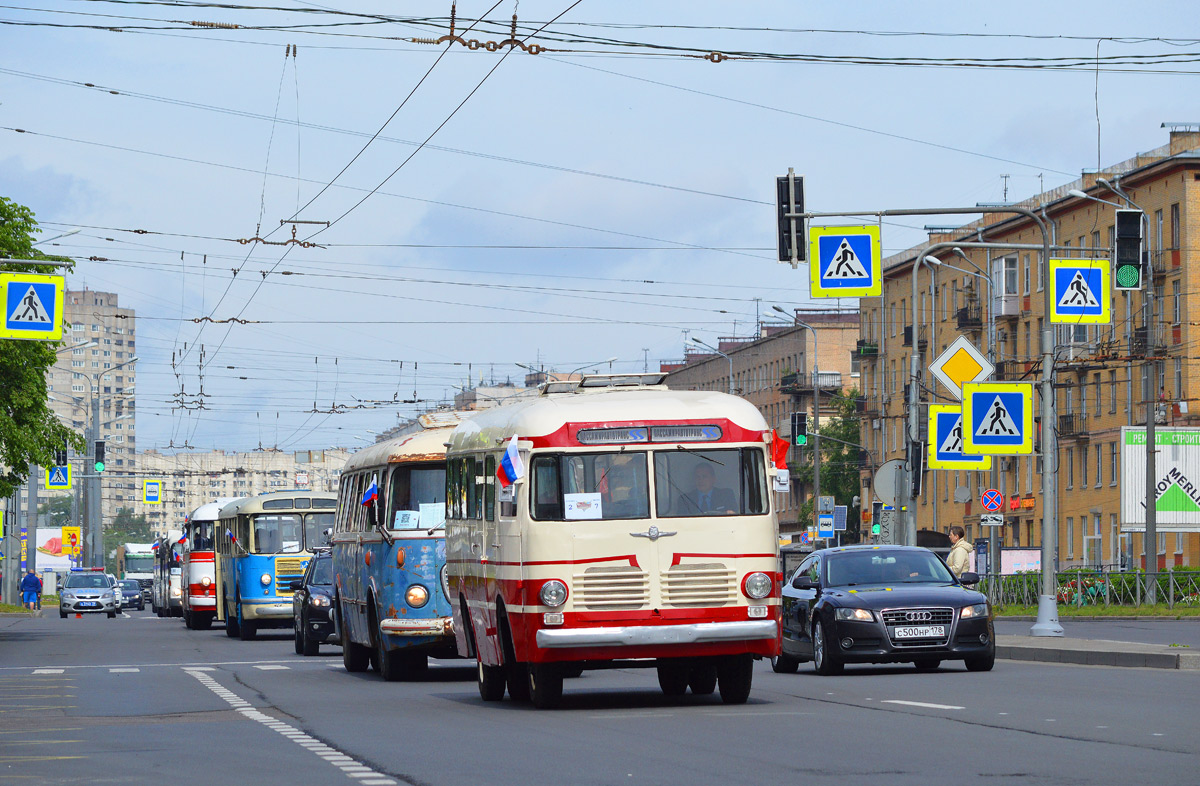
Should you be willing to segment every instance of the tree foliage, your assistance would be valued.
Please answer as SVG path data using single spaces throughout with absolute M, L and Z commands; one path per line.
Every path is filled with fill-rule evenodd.
M 27 480 L 31 467 L 51 465 L 54 451 L 69 443 L 81 450 L 84 446 L 83 438 L 58 420 L 49 405 L 46 376 L 49 369 L 54 363 L 59 342 L 7 339 L 0 339 L 0 498 L 9 496 Z M 54 273 L 56 268 L 35 261 L 69 261 L 62 258 L 45 256 L 32 245 L 38 226 L 30 209 L 0 196 L 0 258 L 32 260 L 26 264 L 0 263 L 0 272 Z
M 73 497 L 69 494 L 52 496 L 48 502 L 43 504 L 38 507 L 39 514 L 48 514 L 48 526 L 53 527 L 69 526 L 71 522 L 71 514 L 73 503 Z
M 847 530 L 842 539 L 843 544 L 857 542 L 860 538 L 860 510 L 852 505 L 853 497 L 860 494 L 859 456 L 860 421 L 855 402 L 859 394 L 856 388 L 846 394 L 832 393 L 832 399 L 836 414 L 833 418 L 823 421 L 819 432 L 821 436 L 821 492 L 823 496 L 833 495 L 836 505 L 847 505 Z M 811 487 L 813 479 L 811 439 L 805 457 L 797 472 L 798 481 Z M 802 504 L 799 521 L 815 526 L 816 522 L 814 516 L 815 500 L 811 499 Z M 823 391 L 822 402 L 828 401 Z
M 154 540 L 151 527 L 143 513 L 135 515 L 132 508 L 121 507 L 117 509 L 116 516 L 105 526 L 103 551 L 107 568 L 111 573 L 116 571 L 116 548 L 125 543 L 148 543 Z

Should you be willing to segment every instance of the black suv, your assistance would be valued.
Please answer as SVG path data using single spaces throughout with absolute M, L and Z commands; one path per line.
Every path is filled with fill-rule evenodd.
M 302 579 L 292 581 L 295 648 L 296 654 L 317 655 L 321 643 L 338 643 L 339 639 L 333 619 L 332 609 L 334 576 L 331 554 L 328 550 L 320 550 L 310 559 Z

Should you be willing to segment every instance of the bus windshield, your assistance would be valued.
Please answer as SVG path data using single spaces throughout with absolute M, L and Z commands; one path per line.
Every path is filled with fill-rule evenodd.
M 328 544 L 329 539 L 324 532 L 334 526 L 335 513 L 331 511 L 319 513 L 309 513 L 304 516 L 304 526 L 305 548 L 310 551 L 320 546 Z
M 767 511 L 763 452 L 758 448 L 737 449 L 661 451 L 655 453 L 656 516 L 661 517 L 680 517 L 763 514 Z
M 212 535 L 213 529 L 213 522 L 209 521 L 193 521 L 189 526 L 191 548 L 194 550 L 211 550 L 213 547 Z
M 273 513 L 269 514 L 260 514 L 253 517 L 251 552 L 259 554 L 275 554 L 298 553 L 302 550 L 302 520 L 300 514 L 288 513 L 282 514 Z
M 641 452 L 616 452 L 536 456 L 532 466 L 532 502 L 533 518 L 541 520 L 611 520 L 649 518 L 649 492 L 646 454 Z
M 152 573 L 154 569 L 154 555 L 134 555 L 126 554 L 125 559 L 125 573 Z
M 392 516 L 391 530 L 444 528 L 446 512 L 445 464 L 430 468 L 399 467 L 392 472 L 388 500 Z

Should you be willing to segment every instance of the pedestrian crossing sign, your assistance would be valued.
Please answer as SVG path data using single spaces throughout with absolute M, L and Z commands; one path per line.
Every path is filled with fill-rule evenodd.
M 1033 451 L 1033 383 L 986 383 L 968 383 L 963 386 L 963 453 L 970 455 L 1030 455 Z
M 3 308 L 4 321 L 0 326 L 0 338 L 54 341 L 61 340 L 63 333 L 63 321 L 65 280 L 63 276 L 41 274 L 1 273 L 0 278 L 0 304 Z
M 143 504 L 162 504 L 162 480 L 143 480 Z
M 992 461 L 991 455 L 968 455 L 963 452 L 962 415 L 962 407 L 955 405 L 929 405 L 928 436 L 927 466 L 931 469 L 960 470 L 990 470 Z
M 1049 263 L 1050 276 L 1053 287 L 1050 322 L 1054 323 L 1077 324 L 1111 324 L 1111 278 L 1110 263 L 1106 260 L 1084 259 L 1051 259 Z
M 880 228 L 876 225 L 857 226 L 829 226 L 809 228 L 811 296 L 816 297 L 863 297 L 880 296 L 882 292 L 880 259 L 881 255 Z
M 72 484 L 71 469 L 70 465 L 64 465 L 45 468 L 45 488 L 48 490 L 59 490 L 64 491 L 72 489 Z

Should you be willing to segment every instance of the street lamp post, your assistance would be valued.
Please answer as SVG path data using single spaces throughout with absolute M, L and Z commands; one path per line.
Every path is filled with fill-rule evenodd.
M 729 364 L 728 391 L 730 395 L 734 395 L 733 372 L 733 362 L 731 357 L 727 354 L 695 337 L 691 337 L 691 342 L 711 351 L 725 358 Z

